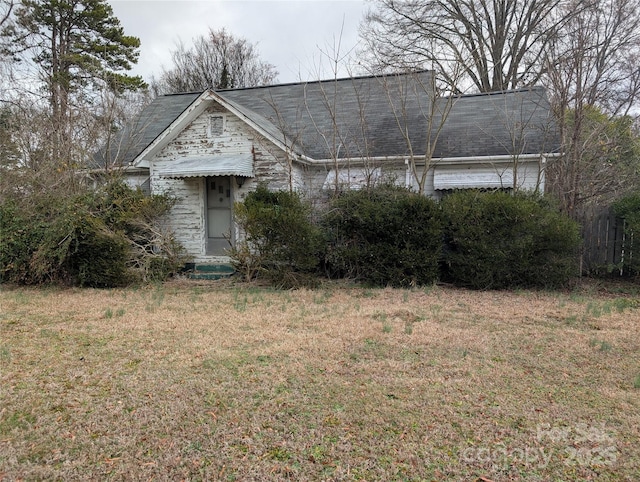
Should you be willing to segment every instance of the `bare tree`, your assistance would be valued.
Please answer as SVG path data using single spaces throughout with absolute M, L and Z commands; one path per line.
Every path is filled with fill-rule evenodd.
M 273 159 L 283 167 L 286 173 L 288 190 L 292 194 L 297 188 L 294 177 L 294 160 L 297 158 L 296 153 L 300 146 L 302 134 L 300 130 L 293 129 L 285 119 L 276 100 L 272 94 L 264 100 L 267 102 L 273 111 L 272 116 L 272 121 L 277 130 L 277 139 L 285 149 L 280 149 L 271 142 L 265 141 L 260 137 L 258 138 L 261 148 L 271 155 Z
M 433 75 L 427 71 L 411 74 L 353 77 L 305 83 L 301 85 L 300 102 L 297 107 L 288 102 L 286 116 L 276 100 L 271 98 L 267 101 L 273 110 L 271 118 L 287 148 L 287 160 L 297 149 L 313 151 L 315 160 L 307 161 L 318 168 L 323 167 L 328 172 L 323 186 L 337 192 L 349 187 L 368 188 L 381 181 L 394 181 L 401 168 L 410 171 L 411 184 L 417 185 L 420 192 L 427 192 L 428 173 L 436 161 L 434 156 L 449 113 L 459 97 L 442 95 L 435 90 Z M 402 149 L 402 156 L 395 150 L 390 161 L 386 143 L 380 144 L 377 136 L 382 127 L 393 140 L 389 143 Z M 384 162 L 389 169 L 383 174 L 381 168 Z M 288 161 L 285 165 L 290 173 L 293 165 Z
M 497 96 L 488 96 L 489 104 L 495 112 L 498 128 L 488 125 L 480 126 L 481 131 L 509 156 L 509 162 L 491 162 L 504 188 L 509 188 L 514 192 L 525 189 L 538 193 L 543 190 L 546 176 L 547 156 L 553 158 L 557 157 L 558 141 L 555 132 L 555 125 L 545 91 L 532 88 L 513 91 Z
M 313 116 L 307 91 L 309 86 L 305 88 L 304 102 L 307 115 L 331 161 L 333 173 L 333 189 L 336 194 L 345 187 L 341 184 L 340 173 L 344 169 L 349 177 L 353 158 L 365 159 L 362 169 L 367 173 L 366 180 L 367 185 L 371 184 L 371 172 L 373 168 L 368 157 L 369 151 L 365 109 L 366 105 L 358 88 L 352 80 L 350 88 L 357 102 L 357 122 L 348 126 L 348 122 L 355 118 L 353 111 L 346 112 L 339 95 L 339 72 L 343 66 L 350 72 L 350 66 L 346 64 L 350 52 L 344 53 L 342 49 L 342 30 L 339 36 L 335 38 L 333 45 L 320 49 L 321 57 L 317 67 L 318 78 L 321 72 L 325 70 L 325 60 L 331 73 L 331 80 L 327 82 L 318 82 L 317 87 L 320 94 L 320 101 L 324 108 L 326 116 L 323 122 Z
M 624 117 L 633 113 L 640 95 L 640 70 L 637 63 L 640 56 L 640 10 L 635 0 L 601 0 L 581 9 L 564 27 L 548 54 L 547 80 L 562 142 L 564 156 L 550 168 L 551 188 L 561 200 L 563 208 L 569 213 L 576 214 L 581 205 L 592 200 L 605 200 L 634 184 L 628 176 L 631 171 L 625 172 L 626 161 L 613 153 L 625 152 L 625 147 L 621 143 L 630 132 L 628 124 L 625 135 Z M 569 10 L 576 10 L 582 2 L 574 0 L 563 7 Z
M 25 197 L 35 193 L 43 195 L 58 191 L 63 196 L 75 193 L 79 187 L 78 178 L 71 169 L 61 167 L 60 163 L 51 161 L 51 147 L 55 142 L 60 152 L 70 153 L 76 159 L 77 146 L 70 142 L 61 144 L 51 128 L 52 120 L 51 113 L 46 106 L 30 103 L 28 98 L 14 99 L 10 107 L 6 107 L 5 135 L 11 149 L 11 157 L 3 159 L 4 169 L 0 176 L 0 196 L 5 196 L 11 193 L 23 193 Z
M 345 174 L 348 179 L 357 169 L 360 184 L 367 188 L 376 182 L 376 166 L 371 157 L 372 140 L 367 123 L 368 92 L 362 91 L 359 80 L 351 74 L 352 65 L 348 62 L 354 50 L 342 51 L 342 31 L 334 40 L 333 44 L 320 49 L 320 59 L 316 65 L 314 75 L 318 78 L 327 75 L 329 80 L 303 83 L 299 103 L 293 116 L 289 113 L 286 120 L 277 101 L 272 97 L 267 101 L 273 110 L 271 117 L 287 149 L 284 166 L 290 176 L 289 188 L 293 189 L 291 174 L 293 170 L 293 152 L 299 149 L 309 148 L 312 143 L 315 150 L 321 151 L 322 164 L 330 173 L 324 183 L 336 193 L 344 188 Z M 341 72 L 347 72 L 347 78 L 340 78 Z
M 374 8 L 368 13 L 362 26 L 362 34 L 372 64 L 379 69 L 418 68 L 429 68 L 435 71 L 438 82 L 443 82 L 454 94 L 464 89 L 460 86 L 471 85 L 480 92 L 499 91 L 536 84 L 545 71 L 545 55 L 558 30 L 567 20 L 557 14 L 561 0 L 374 0 Z M 463 68 L 464 78 L 457 75 L 459 67 Z
M 448 95 L 439 88 L 433 71 L 424 80 L 424 76 L 419 74 L 412 75 L 409 82 L 394 81 L 394 76 L 382 78 L 392 114 L 399 132 L 405 144 L 407 155 L 408 168 L 419 193 L 424 194 L 426 190 L 429 171 L 433 169 L 438 161 L 435 156 L 442 133 L 450 113 L 459 97 L 454 95 Z M 459 79 L 461 68 L 451 70 L 452 79 Z M 415 128 L 417 126 L 424 131 L 422 135 L 416 135 Z M 418 143 L 415 139 L 422 139 Z
M 236 37 L 224 29 L 216 30 L 210 29 L 208 35 L 194 38 L 192 48 L 187 48 L 183 43 L 179 43 L 172 55 L 173 66 L 168 69 L 164 69 L 159 78 L 151 80 L 151 89 L 156 96 L 170 93 L 203 91 L 210 88 L 215 89 L 236 88 L 271 84 L 276 78 L 278 73 L 273 65 L 260 59 L 256 46 L 245 39 Z
M 92 158 L 94 162 L 91 167 L 112 174 L 127 167 L 133 152 L 140 148 L 140 144 L 144 130 L 149 127 L 149 121 L 141 120 L 140 113 L 152 100 L 149 91 L 131 92 L 118 95 L 112 92 L 104 91 L 96 102 L 90 121 L 93 127 Z
M 0 196 L 10 192 L 38 193 L 45 194 L 57 193 L 61 197 L 71 195 L 85 188 L 86 174 L 98 167 L 106 174 L 113 175 L 123 165 L 97 161 L 96 154 L 104 149 L 108 149 L 110 158 L 122 160 L 116 151 L 124 151 L 133 147 L 131 138 L 122 139 L 116 131 L 129 126 L 130 119 L 136 118 L 135 111 L 143 105 L 145 98 L 143 92 L 119 94 L 105 90 L 88 106 L 76 106 L 68 112 L 68 124 L 65 137 L 58 137 L 52 126 L 55 121 L 51 111 L 45 103 L 34 102 L 31 95 L 13 95 L 10 102 L 5 101 L 0 109 Z M 51 152 L 57 152 L 63 156 L 55 159 Z
M 5 36 L 1 34 L 10 24 L 12 20 L 12 15 L 15 4 L 14 0 L 0 0 L 0 103 L 6 101 L 5 92 L 11 85 L 11 68 L 12 64 L 8 46 L 9 41 Z
M 604 200 L 620 194 L 637 169 L 632 160 L 624 159 L 620 153 L 633 151 L 627 148 L 630 132 L 626 116 L 637 116 L 637 103 L 640 92 L 640 11 L 636 0 L 374 0 L 375 8 L 370 11 L 362 27 L 362 34 L 368 45 L 369 62 L 381 69 L 420 65 L 433 68 L 437 79 L 454 92 L 464 84 L 482 92 L 499 91 L 537 84 L 544 84 L 549 92 L 564 155 L 547 166 L 547 186 L 560 198 L 564 211 L 574 214 L 581 204 L 594 200 Z M 455 66 L 462 66 L 464 74 L 459 83 L 449 74 Z M 509 128 L 516 133 L 517 125 Z

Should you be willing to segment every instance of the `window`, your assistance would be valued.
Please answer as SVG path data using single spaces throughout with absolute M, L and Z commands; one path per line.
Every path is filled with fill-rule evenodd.
M 367 169 L 369 168 L 342 168 L 337 171 L 333 168 L 328 172 L 323 185 L 323 189 L 328 190 L 336 188 L 336 182 L 341 189 L 358 190 L 368 186 L 372 186 L 378 183 L 382 178 L 382 172 L 381 168 Z

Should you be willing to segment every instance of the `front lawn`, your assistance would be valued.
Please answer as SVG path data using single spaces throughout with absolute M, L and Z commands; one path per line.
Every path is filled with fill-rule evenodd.
M 476 292 L 442 287 L 408 290 L 355 288 L 332 285 L 313 291 L 277 291 L 222 282 L 200 283 L 175 282 L 141 289 L 82 290 L 2 288 L 0 295 L 0 480 L 436 480 L 548 481 L 559 480 L 636 480 L 640 469 L 640 302 L 638 296 L 584 289 L 569 293 L 533 292 Z

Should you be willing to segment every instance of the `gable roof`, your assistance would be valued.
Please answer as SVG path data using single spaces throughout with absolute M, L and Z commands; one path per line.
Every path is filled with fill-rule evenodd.
M 438 99 L 434 110 L 431 103 L 432 74 L 429 70 L 412 74 L 361 77 L 217 91 L 213 92 L 177 94 L 158 97 L 141 113 L 136 123 L 121 135 L 119 144 L 128 148 L 115 151 L 124 165 L 134 161 L 170 128 L 189 109 L 195 109 L 196 103 L 216 100 L 238 115 L 272 141 L 285 145 L 298 155 L 317 160 L 337 158 L 378 158 L 407 156 L 412 150 L 415 155 L 423 155 L 427 144 L 429 119 L 432 119 L 431 139 L 439 132 L 434 157 L 496 156 L 556 152 L 558 147 L 545 90 L 539 87 L 496 93 L 469 95 Z M 116 158 L 105 150 L 102 162 Z M 441 126 L 442 114 L 446 119 Z

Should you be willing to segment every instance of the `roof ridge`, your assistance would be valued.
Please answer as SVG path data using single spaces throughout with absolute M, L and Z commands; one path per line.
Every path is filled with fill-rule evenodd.
M 380 78 L 416 75 L 428 73 L 434 71 L 429 69 L 424 69 L 415 71 L 364 75 L 345 77 L 330 79 L 322 79 L 255 86 L 221 89 L 210 89 L 217 93 L 247 91 L 252 90 L 267 89 L 281 87 L 289 87 L 299 85 L 318 84 Z M 530 86 L 511 89 L 483 92 L 479 92 L 457 95 L 453 97 L 463 98 L 498 95 L 530 91 L 543 91 L 546 87 L 539 85 Z M 191 91 L 189 92 L 180 92 L 167 94 L 163 94 L 162 97 L 178 96 L 185 95 L 200 95 L 206 91 Z M 452 96 L 444 96 L 447 98 Z
M 515 93 L 533 91 L 542 91 L 546 90 L 544 86 L 538 85 L 532 85 L 534 86 L 523 87 L 514 89 L 500 90 L 498 91 L 480 92 L 465 94 L 458 95 L 453 97 L 464 98 L 488 96 L 499 95 L 511 94 Z M 452 97 L 451 96 L 445 96 L 444 98 Z
M 388 73 L 374 74 L 325 79 L 310 80 L 266 85 L 222 89 L 212 89 L 216 92 L 232 92 L 265 89 L 280 87 L 288 87 L 300 85 L 317 84 L 358 80 L 405 76 L 417 75 L 434 72 L 430 69 L 424 69 L 420 70 L 403 72 Z
M 192 95 L 200 95 L 206 91 L 191 91 L 189 92 L 179 92 L 175 93 L 163 94 L 157 97 L 169 97 L 173 96 Z

